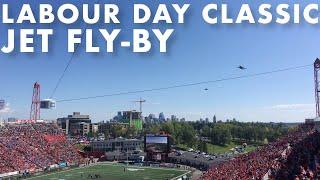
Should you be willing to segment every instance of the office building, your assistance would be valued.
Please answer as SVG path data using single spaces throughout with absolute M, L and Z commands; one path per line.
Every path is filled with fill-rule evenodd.
M 165 116 L 163 112 L 162 111 L 159 115 L 159 121 L 165 121 L 166 120 Z
M 138 130 L 142 130 L 143 127 L 142 114 L 141 112 L 133 111 L 124 111 L 122 114 L 122 121 L 120 122 L 125 123 L 129 123 L 130 127 L 134 127 Z
M 75 112 L 71 115 L 66 116 L 68 117 L 59 118 L 57 119 L 57 123 L 60 128 L 68 135 L 74 136 L 79 135 L 87 135 L 91 130 L 90 123 L 91 125 L 91 120 L 89 115 L 81 115 L 80 112 Z

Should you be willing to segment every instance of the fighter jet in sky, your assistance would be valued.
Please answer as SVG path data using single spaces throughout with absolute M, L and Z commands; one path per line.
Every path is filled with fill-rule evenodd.
M 242 70 L 246 70 L 247 68 L 241 65 L 237 67 L 239 68 L 238 69 Z

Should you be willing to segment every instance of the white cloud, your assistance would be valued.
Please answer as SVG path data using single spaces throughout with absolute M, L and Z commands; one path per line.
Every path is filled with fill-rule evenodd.
M 297 111 L 295 110 L 302 111 L 309 111 L 314 110 L 315 106 L 315 104 L 279 104 L 281 105 L 276 105 L 269 107 L 265 108 L 267 109 L 276 110 L 286 110 L 290 111 L 293 110 Z

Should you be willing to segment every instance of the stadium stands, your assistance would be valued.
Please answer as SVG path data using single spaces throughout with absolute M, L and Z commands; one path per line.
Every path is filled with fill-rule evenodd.
M 61 130 L 56 126 L 52 124 L 43 124 L 34 124 L 8 125 L 0 128 L 0 174 L 16 171 L 32 171 L 36 169 L 44 169 L 52 165 L 56 165 L 60 163 L 77 164 L 82 161 L 81 157 L 76 150 L 66 139 Z
M 316 179 L 317 169 L 320 170 L 320 165 L 317 166 L 318 160 L 320 156 L 320 134 L 315 129 L 313 125 L 300 125 L 295 131 L 288 133 L 288 135 L 279 139 L 260 148 L 256 151 L 236 157 L 229 161 L 213 167 L 204 174 L 201 179 L 262 179 L 266 178 L 271 179 Z

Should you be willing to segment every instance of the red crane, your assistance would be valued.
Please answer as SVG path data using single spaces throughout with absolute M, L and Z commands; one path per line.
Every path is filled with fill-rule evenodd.
M 40 119 L 40 84 L 37 82 L 36 82 L 33 87 L 33 92 L 31 108 L 30 115 L 30 120 L 31 122 L 35 122 Z

